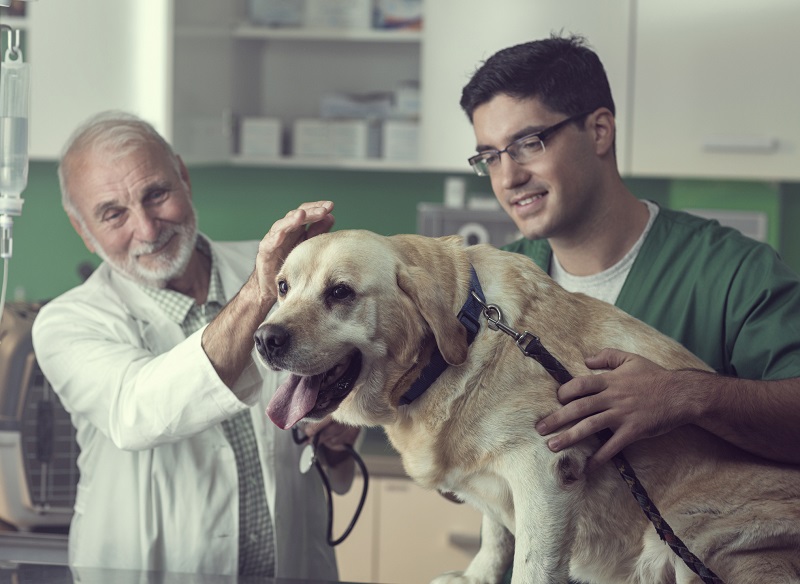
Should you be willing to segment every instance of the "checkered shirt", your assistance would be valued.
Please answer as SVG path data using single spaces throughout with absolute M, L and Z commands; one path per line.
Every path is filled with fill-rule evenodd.
M 223 430 L 234 452 L 237 467 L 239 491 L 239 575 L 251 575 L 274 576 L 274 539 L 272 522 L 267 504 L 265 490 L 253 424 L 249 408 L 222 423 Z M 169 289 L 159 289 L 142 286 L 143 290 L 156 301 L 169 318 L 180 325 L 184 333 L 188 336 L 212 320 L 219 312 L 226 302 L 216 259 L 207 241 L 203 237 L 198 237 L 197 249 L 211 259 L 211 275 L 206 303 L 198 306 L 193 298 Z

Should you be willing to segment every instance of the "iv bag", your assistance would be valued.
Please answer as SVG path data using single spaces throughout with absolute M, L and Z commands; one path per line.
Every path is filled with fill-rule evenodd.
M 12 197 L 18 199 L 27 185 L 28 171 L 28 139 L 29 93 L 30 78 L 29 65 L 23 62 L 21 51 L 8 49 L 5 55 L 5 59 L 0 65 L 0 197 Z

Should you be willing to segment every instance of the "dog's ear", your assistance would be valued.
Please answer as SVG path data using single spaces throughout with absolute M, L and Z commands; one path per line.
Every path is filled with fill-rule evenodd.
M 453 312 L 453 298 L 445 291 L 456 284 L 453 279 L 441 281 L 428 273 L 437 269 L 431 265 L 426 269 L 401 264 L 398 269 L 397 282 L 401 290 L 410 297 L 433 332 L 439 350 L 447 363 L 451 365 L 460 365 L 466 361 L 468 348 L 467 331 Z

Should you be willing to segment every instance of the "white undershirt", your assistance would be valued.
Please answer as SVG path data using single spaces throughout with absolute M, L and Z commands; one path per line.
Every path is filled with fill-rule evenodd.
M 615 303 L 637 255 L 658 213 L 659 209 L 657 205 L 649 201 L 644 201 L 650 214 L 646 227 L 634 245 L 619 262 L 604 271 L 588 276 L 576 276 L 567 272 L 560 263 L 554 253 L 552 257 L 550 272 L 551 277 L 564 288 L 571 292 L 580 292 L 612 304 Z

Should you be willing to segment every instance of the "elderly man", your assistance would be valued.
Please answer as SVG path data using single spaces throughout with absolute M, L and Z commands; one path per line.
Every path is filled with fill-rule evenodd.
M 275 302 L 274 275 L 288 252 L 297 242 L 329 229 L 333 223 L 331 202 L 306 203 L 276 222 L 260 242 L 216 243 L 198 232 L 188 170 L 169 145 L 147 122 L 123 113 L 107 111 L 77 129 L 65 147 L 59 168 L 63 207 L 88 249 L 105 260 L 86 282 L 43 306 L 34 324 L 33 339 L 38 362 L 75 424 L 81 452 L 79 459 L 80 479 L 69 543 L 71 565 L 192 573 L 241 574 L 337 580 L 335 557 L 327 543 L 325 502 L 318 475 L 298 473 L 299 449 L 290 436 L 264 419 L 263 407 L 280 381 L 276 373 L 263 371 L 251 361 L 252 335 Z M 335 484 L 346 491 L 353 474 L 353 463 L 340 463 L 343 445 L 355 441 L 357 430 L 323 422 L 306 433 L 318 433 Z

